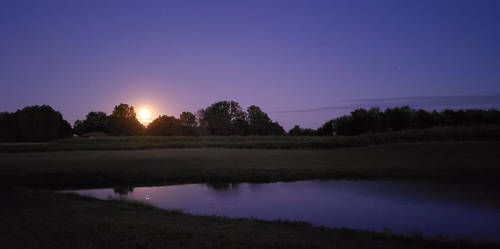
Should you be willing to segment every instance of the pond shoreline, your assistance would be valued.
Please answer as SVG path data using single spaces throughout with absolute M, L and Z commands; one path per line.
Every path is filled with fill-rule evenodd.
M 377 231 L 390 230 L 397 234 L 420 233 L 427 238 L 432 238 L 438 235 L 456 238 L 490 241 L 498 240 L 497 232 L 500 228 L 500 224 L 491 223 L 492 220 L 500 220 L 500 191 L 485 184 L 472 184 L 464 185 L 459 183 L 364 181 L 337 180 L 331 181 L 308 180 L 309 181 L 263 183 L 212 183 L 141 187 L 122 187 L 103 189 L 67 190 L 61 193 L 73 193 L 103 200 L 120 199 L 143 202 L 162 209 L 180 209 L 190 214 L 201 215 L 221 215 L 233 218 L 254 218 L 272 220 L 306 221 L 316 226 L 339 227 Z
M 69 248 L 84 244 L 92 248 L 100 247 L 115 248 L 195 248 L 212 248 L 216 247 L 233 248 L 333 248 L 371 248 L 375 245 L 381 248 L 499 248 L 498 244 L 460 240 L 453 240 L 443 237 L 432 239 L 424 239 L 419 233 L 407 236 L 397 235 L 390 232 L 374 232 L 341 228 L 316 227 L 303 222 L 271 221 L 248 219 L 235 219 L 213 216 L 204 216 L 185 214 L 176 210 L 162 210 L 140 203 L 125 201 L 104 201 L 72 194 L 65 194 L 46 191 L 12 188 L 10 192 L 3 189 L 2 193 L 6 201 L 0 204 L 1 217 L 0 230 L 5 235 L 0 242 L 7 248 Z

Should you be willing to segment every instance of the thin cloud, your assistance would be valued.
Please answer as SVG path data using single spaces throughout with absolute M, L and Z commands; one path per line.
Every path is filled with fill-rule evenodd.
M 492 95 L 468 95 L 446 96 L 431 96 L 427 97 L 423 96 L 399 97 L 389 98 L 357 99 L 343 100 L 344 103 L 353 103 L 333 106 L 299 109 L 281 110 L 277 110 L 270 113 L 277 113 L 275 114 L 286 113 L 302 113 L 326 111 L 339 111 L 352 110 L 360 108 L 367 108 L 374 107 L 387 108 L 407 105 L 413 108 L 432 109 L 459 108 L 496 108 L 500 107 L 500 94 L 496 94 Z
M 488 100 L 495 100 L 500 101 L 500 94 L 496 94 L 492 95 L 466 95 L 444 96 L 420 96 L 402 97 L 384 98 L 362 99 L 354 99 L 342 100 L 342 102 L 382 102 L 405 101 L 419 101 L 442 100 L 479 100 L 483 101 Z
M 283 110 L 279 110 L 273 111 L 270 113 L 298 113 L 313 112 L 326 111 L 345 110 L 356 108 L 365 108 L 369 105 L 367 104 L 358 104 L 354 105 L 343 105 L 333 106 L 321 107 L 306 109 L 299 109 Z

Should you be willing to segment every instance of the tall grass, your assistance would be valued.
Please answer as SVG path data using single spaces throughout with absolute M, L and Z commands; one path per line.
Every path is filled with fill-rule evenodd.
M 109 187 L 148 184 L 161 184 L 207 182 L 263 182 L 317 179 L 373 179 L 451 181 L 497 182 L 500 171 L 500 141 L 474 141 L 470 142 L 411 143 L 382 145 L 329 150 L 280 150 L 211 148 L 96 151 L 67 151 L 36 153 L 0 153 L 0 185 L 12 185 L 47 188 Z
M 152 136 L 108 137 L 96 137 L 63 139 L 48 143 L 12 144 L 0 144 L 0 152 L 25 152 L 79 150 L 132 150 L 166 148 L 203 148 L 207 147 L 226 148 L 269 149 L 326 149 L 361 146 L 396 143 L 447 141 L 491 141 L 500 140 L 500 127 L 496 126 L 489 127 L 465 127 L 461 128 L 443 127 L 424 130 L 411 130 L 396 132 L 373 133 L 354 136 L 241 136 L 174 136 L 170 137 Z

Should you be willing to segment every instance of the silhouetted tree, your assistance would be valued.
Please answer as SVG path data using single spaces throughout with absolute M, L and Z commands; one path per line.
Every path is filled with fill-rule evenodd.
M 322 125 L 322 126 L 317 129 L 317 134 L 320 136 L 331 136 L 336 134 L 334 130 L 333 124 L 334 126 L 334 122 L 335 121 L 331 120 Z
M 424 129 L 437 126 L 451 126 L 500 125 L 500 111 L 496 110 L 479 110 L 475 109 L 461 110 L 455 110 L 447 109 L 440 112 L 436 111 L 428 112 L 424 110 L 414 110 L 406 106 L 401 107 L 389 108 L 382 113 L 378 108 L 371 108 L 370 110 L 358 109 L 354 111 L 349 115 L 345 115 L 329 121 L 325 123 L 322 127 L 318 128 L 318 135 L 330 135 L 334 134 L 341 135 L 356 135 L 368 132 L 377 132 L 391 130 L 397 131 L 409 129 Z
M 210 135 L 208 128 L 208 123 L 204 118 L 204 114 L 205 110 L 204 109 L 200 109 L 195 114 L 198 126 L 197 127 L 197 134 L 202 135 Z
M 180 121 L 174 117 L 173 116 L 161 115 L 150 123 L 147 128 L 148 132 L 149 135 L 158 136 L 169 136 L 180 135 L 182 132 L 182 128 L 181 121 Z
M 89 131 L 97 131 L 104 132 L 106 129 L 107 116 L 106 113 L 102 112 L 89 112 L 86 117 L 85 121 Z
M 115 106 L 113 113 L 109 116 L 107 124 L 107 129 L 111 134 L 116 135 L 139 135 L 143 134 L 145 129 L 143 125 L 137 120 L 135 111 L 133 107 L 122 103 L 122 104 Z
M 247 108 L 249 127 L 249 134 L 254 135 L 266 135 L 266 130 L 268 123 L 271 123 L 271 121 L 267 114 L 263 112 L 260 108 L 254 105 L 251 106 Z
M 2 130 L 0 134 L 0 140 L 4 141 L 19 142 L 36 142 L 47 141 L 70 136 L 72 135 L 72 129 L 68 122 L 64 120 L 61 114 L 47 105 L 41 106 L 29 106 L 17 111 L 14 113 L 2 113 L 0 116 L 0 129 Z
M 332 124 L 334 132 L 339 135 L 355 135 L 355 133 L 353 129 L 354 128 L 352 116 L 345 115 L 333 120 Z
M 411 110 L 408 106 L 404 106 L 402 107 L 388 108 L 384 113 L 384 120 L 386 124 L 391 130 L 398 131 L 408 129 L 410 128 L 410 126 L 412 118 L 412 114 Z
M 80 120 L 76 120 L 73 125 L 73 129 L 74 133 L 80 135 L 86 133 L 86 127 L 85 129 L 84 121 Z
M 265 129 L 268 131 L 266 135 L 285 135 L 286 133 L 286 132 L 282 126 L 277 122 L 272 122 L 268 124 L 268 128 Z
M 182 135 L 195 135 L 196 133 L 197 124 L 195 115 L 193 113 L 189 112 L 182 112 L 179 118 L 181 126 L 182 126 Z
M 473 113 L 472 111 L 456 110 L 445 109 L 445 110 L 441 112 L 441 122 L 443 126 L 470 126 L 473 122 L 473 116 L 467 114 Z
M 301 130 L 300 126 L 296 125 L 291 129 L 289 130 L 288 134 L 294 136 L 300 136 L 302 132 L 301 133 L 302 129 Z
M 247 132 L 251 135 L 283 135 L 285 132 L 283 128 L 276 122 L 272 122 L 268 115 L 261 110 L 258 106 L 252 105 L 247 109 L 248 117 L 248 122 L 249 132 Z
M 241 108 L 237 102 L 233 101 L 222 101 L 215 103 L 205 109 L 199 111 L 200 121 L 200 126 L 205 127 L 209 134 L 214 135 L 245 135 L 248 130 L 248 126 L 246 114 Z
M 286 133 L 282 126 L 277 122 L 273 122 L 266 113 L 265 113 L 258 107 L 253 105 L 247 109 L 248 113 L 242 110 L 242 109 L 238 103 L 234 101 L 220 101 L 204 109 L 199 110 L 196 115 L 198 122 L 198 134 L 205 135 L 284 135 Z
M 424 110 L 420 109 L 413 113 L 413 119 L 412 117 L 413 123 L 412 127 L 418 129 L 422 129 L 429 128 L 438 124 L 434 113 L 430 113 Z
M 87 114 L 86 119 L 82 121 L 80 120 L 76 120 L 73 126 L 74 132 L 77 134 L 82 134 L 90 132 L 107 132 L 107 128 L 108 116 L 103 112 L 96 112 L 92 111 Z
M 352 123 L 352 132 L 355 134 L 359 134 L 369 132 L 377 132 L 383 130 L 383 117 L 379 109 L 374 107 L 369 110 L 362 109 L 358 109 L 352 112 L 351 111 Z
M 308 128 L 304 129 L 297 125 L 296 125 L 291 129 L 289 130 L 288 134 L 292 136 L 313 136 L 317 135 L 316 131 Z
M 484 118 L 483 122 L 486 124 L 493 124 L 500 125 L 500 111 L 491 109 L 483 113 L 482 114 L 482 115 Z
M 0 141 L 3 142 L 14 142 L 18 141 L 18 139 L 19 133 L 18 135 L 17 121 L 16 114 L 7 112 L 4 112 L 0 113 Z

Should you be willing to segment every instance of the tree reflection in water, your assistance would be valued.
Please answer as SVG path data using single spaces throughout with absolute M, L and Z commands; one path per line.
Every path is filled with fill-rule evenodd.
M 231 191 L 236 190 L 239 186 L 241 184 L 237 183 L 218 182 L 214 182 L 210 183 L 206 183 L 206 187 L 207 186 L 212 189 L 218 191 Z
M 128 194 L 133 192 L 134 188 L 135 187 L 128 186 L 124 186 L 126 187 L 117 187 L 113 188 L 114 193 L 121 196 L 128 195 Z

